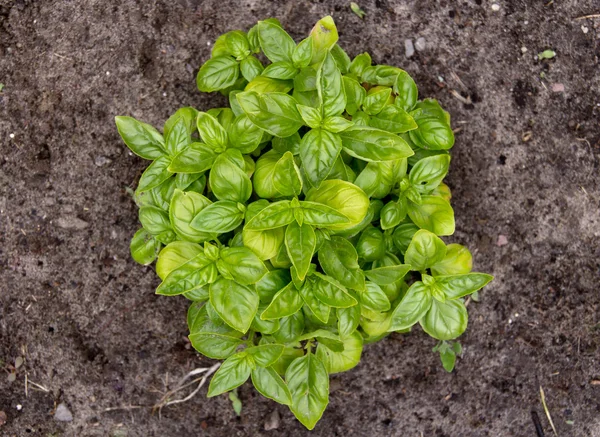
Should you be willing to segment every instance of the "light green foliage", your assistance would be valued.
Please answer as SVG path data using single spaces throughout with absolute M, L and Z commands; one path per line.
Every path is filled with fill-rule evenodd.
M 297 44 L 275 19 L 263 20 L 246 33 L 237 29 L 219 37 L 213 46 L 212 57 L 201 66 L 196 80 L 200 91 L 228 94 L 231 108 L 217 108 L 204 112 L 184 106 L 166 121 L 162 132 L 130 117 L 116 117 L 117 130 L 133 153 L 152 162 L 141 176 L 135 195 L 141 225 L 130 244 L 132 258 L 145 266 L 157 259 L 156 271 L 161 280 L 157 295 L 182 295 L 191 301 L 187 317 L 192 347 L 209 358 L 225 360 L 210 382 L 208 397 L 228 392 L 237 415 L 242 407 L 235 389 L 249 379 L 261 394 L 288 407 L 303 425 L 312 430 L 324 412 L 329 398 L 329 374 L 347 371 L 359 364 L 363 347 L 395 331 L 405 333 L 417 326 L 439 342 L 434 351 L 439 352 L 443 367 L 451 372 L 462 349 L 454 340 L 467 329 L 468 316 L 465 299 L 493 280 L 489 274 L 471 272 L 473 259 L 466 246 L 446 243 L 439 237 L 453 235 L 455 226 L 449 186 L 442 183 L 450 168 L 450 150 L 455 140 L 448 113 L 433 99 L 420 100 L 415 82 L 406 71 L 390 66 L 374 65 L 366 52 L 351 59 L 338 44 L 338 33 L 331 16 L 317 22 L 310 35 Z M 353 3 L 355 14 L 364 13 Z

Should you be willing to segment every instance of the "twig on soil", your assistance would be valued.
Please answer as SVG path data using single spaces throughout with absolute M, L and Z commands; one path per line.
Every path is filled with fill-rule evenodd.
M 542 404 L 546 415 L 555 435 L 558 435 L 554 424 L 550 413 L 546 403 L 544 390 L 543 389 L 541 385 L 540 386 L 540 395 Z
M 203 386 L 206 382 L 209 376 L 213 374 L 219 367 L 222 363 L 218 363 L 209 368 L 198 368 L 193 370 L 184 376 L 173 390 L 171 390 L 164 394 L 160 401 L 153 407 L 153 411 L 158 410 L 159 419 L 161 416 L 161 409 L 166 406 L 185 402 L 193 398 Z M 187 397 L 180 399 L 169 400 L 175 393 L 184 389 L 191 385 L 195 384 L 198 381 L 198 385 Z M 204 373 L 202 377 L 195 379 L 187 384 L 186 382 L 190 377 Z
M 573 19 L 575 20 L 580 20 L 594 18 L 600 18 L 600 13 L 598 14 L 593 14 L 577 17 Z
M 472 102 L 470 96 L 464 97 L 457 91 L 453 89 L 449 89 L 450 94 L 454 95 L 453 96 L 464 104 L 471 104 Z
M 32 385 L 38 389 L 44 392 L 48 393 L 51 391 L 45 387 L 30 380 L 26 377 L 27 385 Z
M 151 406 L 145 405 L 130 405 L 129 406 L 115 407 L 104 408 L 103 412 L 117 411 L 120 410 L 128 410 L 146 408 L 151 408 Z
M 531 411 L 531 415 L 536 431 L 537 436 L 540 437 L 545 437 L 545 433 L 544 432 L 538 415 L 536 411 Z

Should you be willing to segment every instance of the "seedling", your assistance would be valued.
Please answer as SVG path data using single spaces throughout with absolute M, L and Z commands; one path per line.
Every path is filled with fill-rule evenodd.
M 134 260 L 146 266 L 154 262 L 161 281 L 156 293 L 169 296 L 182 295 L 191 301 L 187 317 L 192 347 L 209 358 L 225 360 L 212 379 L 208 391 L 209 397 L 232 391 L 249 379 L 264 396 L 286 405 L 307 428 L 313 429 L 329 401 L 329 375 L 350 370 L 359 363 L 363 347 L 394 332 L 408 333 L 418 323 L 425 332 L 441 342 L 437 349 L 448 372 L 453 369 L 459 344 L 449 344 L 467 329 L 465 297 L 483 288 L 493 277 L 482 273 L 471 273 L 472 257 L 466 246 L 445 243 L 440 237 L 454 234 L 455 224 L 449 187 L 443 183 L 451 162 L 449 151 L 455 140 L 448 113 L 434 99 L 419 99 L 417 86 L 408 73 L 400 68 L 373 64 L 368 52 L 351 59 L 337 43 L 338 33 L 331 16 L 317 22 L 309 36 L 297 44 L 274 18 L 262 21 L 247 32 L 236 30 L 220 36 L 213 46 L 211 58 L 200 68 L 196 82 L 201 92 L 221 92 L 229 98 L 230 107 L 199 111 L 190 107 L 181 108 L 167 120 L 161 132 L 128 116 L 115 118 L 122 139 L 136 155 L 152 161 L 141 177 L 134 195 L 142 226 L 130 244 Z

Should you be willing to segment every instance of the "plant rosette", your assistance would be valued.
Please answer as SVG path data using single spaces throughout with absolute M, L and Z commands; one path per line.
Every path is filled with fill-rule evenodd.
M 466 246 L 444 243 L 440 237 L 453 235 L 455 226 L 450 190 L 443 182 L 450 165 L 449 149 L 455 144 L 449 116 L 434 99 L 419 100 L 417 86 L 408 73 L 397 67 L 373 64 L 367 52 L 352 59 L 337 45 L 338 33 L 331 17 L 325 17 L 316 24 L 308 37 L 297 44 L 274 18 L 261 21 L 246 33 L 238 30 L 221 35 L 213 46 L 211 58 L 198 70 L 197 85 L 202 92 L 218 91 L 229 97 L 230 107 L 199 111 L 188 106 L 180 109 L 164 123 L 162 132 L 130 117 L 116 117 L 117 128 L 126 145 L 139 157 L 152 161 L 141 176 L 134 196 L 141 226 L 131 241 L 131 255 L 140 265 L 155 263 L 161 282 L 155 293 L 169 296 L 182 295 L 191 301 L 187 317 L 190 344 L 205 357 L 224 361 L 212 379 L 208 391 L 209 398 L 235 389 L 249 379 L 261 394 L 288 407 L 303 425 L 312 430 L 328 405 L 330 374 L 347 371 L 358 365 L 364 345 L 380 340 L 393 332 L 407 333 L 416 325 L 439 342 L 435 347 L 446 370 L 452 371 L 462 346 L 453 341 L 466 331 L 468 319 L 465 298 L 485 286 L 493 277 L 483 273 L 472 273 L 472 257 Z

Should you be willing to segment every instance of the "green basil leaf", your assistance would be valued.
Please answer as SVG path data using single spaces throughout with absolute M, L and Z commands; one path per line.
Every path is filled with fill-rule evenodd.
M 240 62 L 240 70 L 243 77 L 249 82 L 253 80 L 263 72 L 264 68 L 262 64 L 256 57 L 252 56 L 248 56 Z
M 268 306 L 262 303 L 259 306 L 257 313 L 254 318 L 250 328 L 251 330 L 260 332 L 262 337 L 261 338 L 274 333 L 278 331 L 280 328 L 279 320 L 261 320 L 260 316 Z
M 320 127 L 322 119 L 322 115 L 320 111 L 316 108 L 299 104 L 296 105 L 299 112 L 306 125 L 314 129 L 316 129 Z
M 239 284 L 244 285 L 249 285 L 254 284 L 260 280 L 267 272 L 266 267 L 253 251 L 245 247 L 233 247 L 229 248 L 225 248 L 220 251 L 220 258 L 217 262 L 217 266 L 220 272 L 224 276 L 229 276 Z
M 294 66 L 301 69 L 306 67 L 310 64 L 313 54 L 314 49 L 313 46 L 313 40 L 311 36 L 301 41 L 295 48 L 292 55 L 292 60 Z
M 309 352 L 305 356 L 297 358 L 291 363 L 287 369 L 285 377 L 292 396 L 292 404 L 290 408 L 298 420 L 309 430 L 313 429 L 318 421 L 321 417 L 329 401 L 329 380 L 326 368 L 323 364 L 316 356 Z
M 404 220 L 407 214 L 407 205 L 405 199 L 400 199 L 397 201 L 390 201 L 382 208 L 380 218 L 380 224 L 382 229 L 385 230 L 394 228 Z
M 253 384 L 257 390 L 264 396 L 277 402 L 284 405 L 291 405 L 292 401 L 291 394 L 287 386 L 283 380 L 278 374 L 277 371 L 270 367 L 268 368 L 258 367 L 252 371 L 251 376 Z
M 231 147 L 238 149 L 242 154 L 251 153 L 257 148 L 261 141 L 263 132 L 258 126 L 254 125 L 246 115 L 243 114 L 236 117 L 230 129 L 229 139 Z
M 354 182 L 356 175 L 353 170 L 349 166 L 345 164 L 340 154 L 337 159 L 330 173 L 326 178 L 333 180 L 338 179 L 349 182 Z
M 313 56 L 310 64 L 316 64 L 322 62 L 325 57 L 338 41 L 338 32 L 333 19 L 331 16 L 326 16 L 317 22 L 313 28 L 310 34 L 313 40 L 314 46 Z
M 343 339 L 343 350 L 339 352 L 334 351 L 321 342 L 318 346 L 316 351 L 316 355 L 324 365 L 329 374 L 339 373 L 347 371 L 355 367 L 360 362 L 363 346 L 363 339 L 359 332 L 355 332 Z
M 431 116 L 425 116 L 425 117 L 414 118 L 418 125 L 417 129 L 408 132 L 411 140 L 419 147 L 431 150 L 449 150 L 454 144 L 455 137 L 451 128 L 446 122 Z
M 305 325 L 305 321 L 304 316 L 302 311 L 297 311 L 297 312 L 287 317 L 280 319 L 280 330 L 273 334 L 273 338 L 280 343 L 288 343 L 294 341 L 303 332 Z
M 411 170 L 409 176 L 409 181 L 419 193 L 429 193 L 440 184 L 448 172 L 450 161 L 450 155 L 442 154 L 421 159 Z
M 348 288 L 359 290 L 365 290 L 365 280 L 364 275 L 358 264 L 358 255 L 353 245 L 346 239 L 339 237 L 333 237 L 329 240 L 324 242 L 318 253 L 319 262 L 326 274 L 332 277 Z
M 175 241 L 163 248 L 158 255 L 158 259 L 156 265 L 156 272 L 160 279 L 163 280 L 173 271 L 203 252 L 201 245 L 185 241 Z
M 210 172 L 209 177 L 210 188 L 216 197 L 220 200 L 229 200 L 242 203 L 247 201 L 252 193 L 252 183 L 244 170 L 234 162 L 235 157 L 230 157 L 229 153 L 236 151 L 244 166 L 240 152 L 234 149 L 229 149 L 227 154 L 222 154 L 217 157 Z
M 382 111 L 384 107 L 390 103 L 392 89 L 388 87 L 378 87 L 380 86 L 372 88 L 368 91 L 363 103 L 363 109 L 366 113 L 370 115 L 374 115 L 378 114 Z
M 383 233 L 378 228 L 372 227 L 367 227 L 361 234 L 356 246 L 358 256 L 368 262 L 382 258 L 386 252 L 386 248 Z
M 366 282 L 366 289 L 358 294 L 359 296 L 362 307 L 364 307 L 374 311 L 383 312 L 390 310 L 391 306 L 390 302 L 380 286 L 373 282 Z
M 444 236 L 453 235 L 455 228 L 454 211 L 448 201 L 440 197 L 428 195 L 421 196 L 422 202 L 420 205 L 412 203 L 408 210 L 408 215 L 413 222 L 422 229 L 428 230 L 440 236 Z
M 177 268 L 171 271 L 167 277 L 163 281 L 156 290 L 156 294 L 172 296 L 185 293 L 196 289 L 215 281 L 219 274 L 213 261 L 207 257 L 204 253 L 200 253 L 189 261 Z
M 231 31 L 226 34 L 225 42 L 229 53 L 239 60 L 246 58 L 250 53 L 250 45 L 245 33 L 241 31 L 237 30 L 238 31 Z
M 344 339 L 349 336 L 355 331 L 359 324 L 361 316 L 360 305 L 356 305 L 351 307 L 345 308 L 338 308 L 337 313 L 338 325 L 337 325 L 340 338 Z
M 428 98 L 423 100 L 419 102 L 415 105 L 415 110 L 420 109 L 419 113 L 421 117 L 430 116 L 437 118 L 442 121 L 449 125 L 451 124 L 450 114 L 442 108 L 437 100 Z
M 290 206 L 290 201 L 285 200 L 273 203 L 261 211 L 248 222 L 247 222 L 244 229 L 253 230 L 267 230 L 285 226 L 294 220 L 293 210 Z
M 352 122 L 340 116 L 333 116 L 324 120 L 323 125 L 323 129 L 333 133 L 338 133 L 348 129 L 353 126 Z
M 263 76 L 275 79 L 288 80 L 292 79 L 298 74 L 299 70 L 290 62 L 285 61 L 281 61 L 270 64 L 266 67 L 262 73 L 262 77 Z
M 285 235 L 285 244 L 287 249 L 288 255 L 294 266 L 300 279 L 304 279 L 308 271 L 316 246 L 316 236 L 313 227 L 309 224 L 305 223 L 301 225 L 294 221 L 288 225 Z
M 401 280 L 411 270 L 412 266 L 399 264 L 399 265 L 379 267 L 364 271 L 366 277 L 373 282 L 380 286 L 389 285 Z
M 182 151 L 189 145 L 190 141 L 190 136 L 189 129 L 184 118 L 180 117 L 173 125 L 169 132 L 166 136 L 165 148 L 167 152 L 170 156 L 175 156 Z
M 258 35 L 261 47 L 266 57 L 273 63 L 283 61 L 292 62 L 292 56 L 296 45 L 291 37 L 281 27 L 266 21 L 259 21 L 258 26 Z
M 221 90 L 229 87 L 235 84 L 239 76 L 239 66 L 237 61 L 233 58 L 229 56 L 218 56 L 210 59 L 201 66 L 196 79 L 197 86 L 200 91 L 207 92 L 211 92 Z
M 197 119 L 197 126 L 200 136 L 204 143 L 211 147 L 218 152 L 222 152 L 227 147 L 228 141 L 228 137 L 227 133 L 223 127 L 215 117 L 205 112 L 199 112 Z
M 133 153 L 145 159 L 152 160 L 165 156 L 166 152 L 164 148 L 164 140 L 161 134 L 155 128 L 148 124 L 140 122 L 131 117 L 121 116 L 114 117 L 117 129 L 124 142 Z
M 395 245 L 398 250 L 403 254 L 405 253 L 412 239 L 415 234 L 420 228 L 412 223 L 405 223 L 398 226 L 394 231 L 392 237 Z
M 362 75 L 362 80 L 369 83 L 378 85 L 383 86 L 393 86 L 395 83 L 398 75 L 402 70 L 396 67 L 389 66 L 385 65 L 377 65 L 377 66 L 366 68 Z
M 347 217 L 350 221 L 337 225 L 327 225 L 328 228 L 336 231 L 349 229 L 358 224 L 363 220 L 367 213 L 369 206 L 369 199 L 362 189 L 351 183 L 346 181 L 336 180 L 324 180 L 319 188 L 314 188 L 309 191 L 306 196 L 306 201 L 320 203 L 326 205 Z
M 330 117 L 340 115 L 344 110 L 346 106 L 346 98 L 341 74 L 331 53 L 327 53 L 322 63 L 317 71 L 317 91 L 321 102 L 322 118 L 326 119 Z
M 166 212 L 158 208 L 150 206 L 144 206 L 139 209 L 138 217 L 144 229 L 150 234 L 155 236 L 167 231 L 171 230 L 171 223 L 169 222 L 169 218 Z
M 191 135 L 196 131 L 196 120 L 198 112 L 195 108 L 191 107 L 183 107 L 176 111 L 165 123 L 163 128 L 165 139 L 168 135 L 180 118 L 183 119 L 188 135 L 191 139 Z
M 455 366 L 456 358 L 456 354 L 450 349 L 446 349 L 448 350 L 440 351 L 440 357 L 442 364 L 444 368 L 447 372 L 452 372 Z
M 256 289 L 260 297 L 260 301 L 264 303 L 267 302 L 271 302 L 274 296 L 291 281 L 289 270 L 279 269 L 275 270 L 272 270 L 263 276 L 260 281 L 256 283 Z
M 372 127 L 387 131 L 393 133 L 404 133 L 418 128 L 417 124 L 411 115 L 409 114 L 403 109 L 394 105 L 389 105 L 384 107 L 381 111 L 371 118 L 369 125 Z
M 343 149 L 352 156 L 367 161 L 388 161 L 401 159 L 410 156 L 414 153 L 408 144 L 401 138 L 391 133 L 381 130 L 369 127 L 355 127 L 337 134 L 341 137 Z
M 227 200 L 223 200 L 211 204 L 202 209 L 193 219 L 189 225 L 196 230 L 208 233 L 223 233 L 231 231 L 241 225 L 244 219 L 245 207 L 238 203 Z
M 197 351 L 209 358 L 216 359 L 225 359 L 232 355 L 243 341 L 235 337 L 228 335 L 203 332 L 189 334 L 189 338 L 192 345 Z
M 227 33 L 226 33 L 219 36 L 215 42 L 211 50 L 211 57 L 215 57 L 231 55 L 226 42 L 227 37 Z
M 257 346 L 249 347 L 246 351 L 254 360 L 257 365 L 264 368 L 268 367 L 274 364 L 281 356 L 284 350 L 284 345 L 280 344 L 265 344 Z
M 251 121 L 256 125 L 274 136 L 283 137 L 287 137 L 295 133 L 304 123 L 296 107 L 297 103 L 293 97 L 283 93 L 278 92 L 274 92 L 259 94 L 253 91 L 247 91 L 237 94 L 237 101 Z
M 385 187 L 378 163 L 374 162 L 369 162 L 365 168 L 359 174 L 354 182 L 354 184 L 360 188 L 370 197 L 375 197 L 379 198 L 384 197 L 389 193 L 389 191 L 382 196 L 376 195 L 377 192 L 383 187 Z
M 302 191 L 302 179 L 300 171 L 295 162 L 293 154 L 290 152 L 286 152 L 276 163 L 273 170 L 273 187 L 283 196 L 298 196 Z
M 289 283 L 278 291 L 274 296 L 270 304 L 260 316 L 261 320 L 272 320 L 279 319 L 290 316 L 299 311 L 303 304 L 303 302 L 298 292 L 291 281 Z
M 415 270 L 422 271 L 440 262 L 446 256 L 446 247 L 444 243 L 441 239 L 431 232 L 426 230 L 419 230 L 414 236 L 405 253 L 405 262 L 411 265 Z
M 270 93 L 286 93 L 290 91 L 293 87 L 293 80 L 285 80 L 269 78 L 264 76 L 256 76 L 252 81 L 248 83 L 244 89 L 245 92 L 251 91 L 255 92 L 259 94 Z
M 327 324 L 329 319 L 331 307 L 316 298 L 315 294 L 316 282 L 310 277 L 305 280 L 304 285 L 300 288 L 299 293 L 302 299 L 312 314 L 322 323 Z
M 135 234 L 130 243 L 130 252 L 133 259 L 140 264 L 145 265 L 151 264 L 156 258 L 162 244 L 159 242 L 149 233 L 145 229 L 141 228 Z
M 181 239 L 197 243 L 211 239 L 212 235 L 211 231 L 200 231 L 191 225 L 195 217 L 203 210 L 211 204 L 210 200 L 200 194 L 190 191 L 186 192 L 176 189 L 170 203 L 169 214 L 170 223 L 173 229 Z
M 395 331 L 407 329 L 412 326 L 425 316 L 434 303 L 428 288 L 423 282 L 419 281 L 412 284 L 399 304 L 394 310 L 391 316 L 391 323 L 389 331 Z
M 346 112 L 351 115 L 354 115 L 362 106 L 366 96 L 366 90 L 362 87 L 358 81 L 352 78 L 344 76 L 343 79 L 344 92 L 346 96 Z
M 186 190 L 192 187 L 191 191 L 195 191 L 201 193 L 204 191 L 203 188 L 200 190 L 195 190 L 196 182 L 201 184 L 204 188 L 206 177 L 203 173 L 177 173 L 175 179 L 175 187 L 182 190 Z
M 443 303 L 433 299 L 430 309 L 420 321 L 421 326 L 426 333 L 439 340 L 451 340 L 457 338 L 465 332 L 468 322 L 468 315 L 467 310 L 463 303 L 459 300 L 448 300 Z
M 244 245 L 249 248 L 262 260 L 270 259 L 276 256 L 284 241 L 284 228 L 278 228 L 261 231 L 256 231 L 244 229 L 242 235 Z
M 175 156 L 168 166 L 168 172 L 187 173 L 200 173 L 205 171 L 211 167 L 216 159 L 217 155 L 212 148 L 202 143 L 194 142 Z
M 448 299 L 456 299 L 478 291 L 490 282 L 493 278 L 493 276 L 482 273 L 471 273 L 467 274 L 463 274 L 446 276 L 436 276 L 435 278 L 436 284 L 445 294 Z
M 469 250 L 464 246 L 457 244 L 451 244 L 447 246 L 447 251 L 445 257 L 437 263 L 431 266 L 431 271 L 433 276 L 456 275 L 466 274 L 472 271 L 472 256 Z
M 397 76 L 393 87 L 394 91 L 397 95 L 395 101 L 395 105 L 407 111 L 410 111 L 416 103 L 418 98 L 418 90 L 414 81 L 406 71 L 401 70 Z
M 349 68 L 351 61 L 347 53 L 336 43 L 330 50 L 331 55 L 334 59 L 338 68 L 342 74 L 348 74 Z
M 138 183 L 137 191 L 147 191 L 159 185 L 172 176 L 172 173 L 168 169 L 172 159 L 163 156 L 156 159 L 153 163 L 148 166 L 141 176 Z
M 255 290 L 239 284 L 232 280 L 223 278 L 219 278 L 210 285 L 210 301 L 218 315 L 231 327 L 243 333 L 247 332 L 258 309 L 259 297 Z
M 257 195 L 263 198 L 273 198 L 280 197 L 281 193 L 277 189 L 275 185 L 275 172 L 277 163 L 283 157 L 280 153 L 274 150 L 271 150 L 260 157 L 257 162 L 253 179 L 254 189 Z
M 319 128 L 313 129 L 306 133 L 302 139 L 299 150 L 304 170 L 311 184 L 318 188 L 322 182 L 330 173 L 341 150 L 342 145 L 339 134 L 335 134 Z
M 349 67 L 349 73 L 360 78 L 365 70 L 370 67 L 372 62 L 371 58 L 369 54 L 365 52 L 356 56 L 352 61 Z
M 308 201 L 302 201 L 300 207 L 304 218 L 304 222 L 311 225 L 320 227 L 329 228 L 333 226 L 348 223 L 349 219 L 343 214 L 333 208 L 320 203 Z
M 315 297 L 325 304 L 335 308 L 347 308 L 355 305 L 359 302 L 350 295 L 345 287 L 340 283 L 331 277 L 315 272 L 314 275 L 318 278 L 315 282 L 312 290 Z
M 284 154 L 289 151 L 294 155 L 299 155 L 299 148 L 301 140 L 297 131 L 296 133 L 289 137 L 283 138 L 274 137 L 272 141 L 272 146 L 274 150 L 281 154 Z
M 252 369 L 252 359 L 245 351 L 233 355 L 225 360 L 221 366 L 214 375 L 209 386 L 207 397 L 213 397 L 241 386 L 250 376 Z

